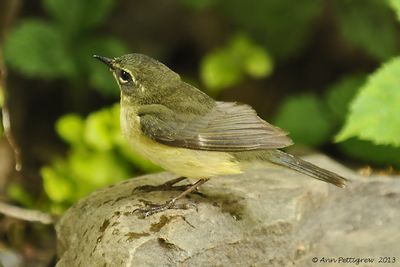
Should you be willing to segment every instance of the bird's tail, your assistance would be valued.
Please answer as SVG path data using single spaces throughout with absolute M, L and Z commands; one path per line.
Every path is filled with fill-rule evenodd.
M 319 167 L 309 162 L 303 160 L 293 155 L 284 152 L 280 150 L 269 150 L 268 160 L 276 164 L 287 167 L 304 174 L 309 176 L 335 185 L 342 188 L 346 186 L 347 179 L 337 174 L 327 170 Z

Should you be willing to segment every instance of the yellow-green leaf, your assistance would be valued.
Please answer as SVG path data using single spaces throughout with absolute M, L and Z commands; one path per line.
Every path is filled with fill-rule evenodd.
M 73 186 L 71 182 L 65 174 L 64 170 L 67 168 L 64 163 L 58 162 L 52 167 L 43 167 L 41 170 L 41 174 L 43 178 L 43 185 L 46 193 L 51 200 L 55 202 L 61 203 L 70 200 L 71 196 L 74 195 L 74 190 Z
M 350 107 L 350 113 L 344 127 L 336 137 L 336 141 L 342 141 L 351 137 L 357 137 L 363 140 L 371 141 L 376 144 L 387 145 L 400 146 L 400 77 L 400 57 L 396 57 L 384 65 L 369 77 L 368 81 L 353 101 Z
M 69 115 L 65 115 L 58 120 L 56 124 L 56 130 L 59 136 L 65 141 L 71 144 L 77 144 L 81 142 L 82 142 L 83 138 L 82 138 L 84 126 L 84 122 L 82 118 L 78 115 L 74 114 L 67 114 Z
M 268 76 L 272 71 L 273 65 L 272 60 L 265 49 L 251 41 L 249 37 L 243 34 L 237 34 L 230 39 L 226 45 L 209 53 L 202 61 L 201 70 L 201 77 L 207 88 L 213 91 L 218 91 L 237 84 L 244 78 L 245 74 L 259 79 Z
M 400 20 L 400 0 L 389 0 L 389 2 L 392 8 L 393 8 L 397 15 L 398 20 Z

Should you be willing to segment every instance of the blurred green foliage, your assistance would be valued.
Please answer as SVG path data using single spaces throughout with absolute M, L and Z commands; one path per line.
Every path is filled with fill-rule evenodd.
M 182 3 L 187 6 L 196 10 L 203 10 L 210 7 L 214 6 L 220 1 L 218 0 L 181 0 Z
M 212 92 L 217 92 L 222 89 L 225 89 L 242 81 L 245 74 L 255 78 L 263 78 L 269 75 L 272 71 L 273 65 L 272 60 L 264 48 L 255 44 L 245 35 L 241 34 L 237 34 L 231 38 L 227 44 L 223 47 L 211 52 L 203 58 L 200 73 L 202 80 L 208 89 Z
M 327 88 L 325 96 L 319 97 L 312 95 L 307 95 L 288 98 L 282 105 L 276 116 L 276 123 L 290 132 L 295 142 L 313 146 L 321 145 L 329 142 L 336 136 L 338 150 L 350 157 L 366 162 L 382 165 L 391 165 L 400 167 L 400 123 L 399 119 L 400 87 L 399 79 L 400 75 L 400 58 L 392 58 L 399 53 L 399 25 L 395 18 L 392 8 L 399 14 L 400 1 L 390 1 L 368 0 L 364 1 L 348 0 L 334 1 L 338 24 L 342 35 L 348 42 L 360 48 L 380 62 L 384 62 L 382 67 L 370 75 L 350 75 Z M 336 135 L 339 128 L 343 129 Z
M 355 50 L 377 65 L 383 64 L 382 68 L 369 75 L 348 70 L 343 77 L 323 88 L 323 93 L 301 93 L 284 99 L 277 111 L 274 122 L 289 132 L 296 143 L 319 147 L 332 142 L 336 136 L 340 143 L 335 144 L 335 148 L 346 156 L 370 163 L 400 166 L 400 123 L 399 119 L 400 87 L 400 59 L 394 57 L 400 54 L 400 36 L 399 32 L 400 0 L 337 0 L 333 1 L 315 0 L 247 0 L 181 0 L 178 2 L 192 12 L 210 11 L 228 31 L 214 48 L 203 53 L 199 67 L 199 76 L 206 88 L 214 95 L 234 87 L 239 87 L 246 79 L 257 79 L 262 82 L 286 67 L 308 48 L 321 24 L 326 23 L 333 34 L 338 34 L 340 41 L 336 46 L 347 51 Z M 62 80 L 68 89 L 85 90 L 92 87 L 105 96 L 116 97 L 119 91 L 107 68 L 92 59 L 93 54 L 116 56 L 129 52 L 124 43 L 113 37 L 95 33 L 106 21 L 117 0 L 42 0 L 42 5 L 49 19 L 30 18 L 22 20 L 11 30 L 4 47 L 5 63 L 25 76 L 51 80 Z M 41 168 L 45 193 L 50 201 L 42 206 L 58 213 L 89 192 L 137 174 L 155 171 L 159 169 L 133 152 L 120 133 L 119 124 L 119 106 L 115 105 L 92 113 L 85 117 L 77 114 L 63 115 L 56 123 L 56 132 L 68 145 L 68 152 Z M 17 185 L 11 185 L 8 194 L 26 207 L 34 206 L 35 202 L 30 195 Z M 140 39 L 141 34 L 132 30 L 136 37 Z M 276 90 L 273 86 L 265 90 Z M 306 51 L 307 56 L 314 51 Z
M 301 96 L 288 98 L 281 106 L 275 121 L 276 125 L 286 130 L 290 131 L 291 137 L 296 143 L 300 143 L 312 146 L 317 146 L 326 142 L 332 134 L 332 129 L 333 125 L 331 122 L 329 111 L 316 96 L 310 95 L 305 95 Z
M 331 85 L 326 91 L 325 97 L 323 102 L 325 102 L 328 109 L 330 109 L 332 122 L 336 128 L 340 127 L 344 122 L 349 111 L 349 105 L 351 101 L 357 93 L 360 87 L 365 83 L 367 76 L 366 74 L 355 74 L 353 75 L 349 75 L 342 78 L 338 81 Z
M 12 199 L 16 200 L 22 205 L 25 207 L 32 208 L 39 206 L 42 204 L 38 205 L 35 202 L 35 201 L 30 194 L 23 189 L 20 185 L 16 183 L 11 183 L 7 188 L 7 195 Z
M 220 0 L 218 3 L 218 8 L 222 14 L 231 19 L 240 28 L 258 39 L 276 59 L 285 59 L 299 52 L 305 45 L 312 30 L 311 24 L 318 16 L 323 6 L 324 0 L 297 0 L 295 3 L 290 0 L 270 0 L 266 1 L 252 0 L 245 1 L 237 0 Z
M 52 18 L 47 20 L 33 18 L 22 20 L 15 26 L 9 34 L 4 45 L 4 55 L 7 64 L 26 76 L 48 79 L 62 79 L 65 85 L 71 90 L 71 94 L 82 95 L 82 90 L 89 88 L 94 88 L 103 95 L 115 97 L 119 95 L 119 91 L 113 79 L 108 70 L 93 60 L 92 55 L 96 53 L 107 55 L 120 55 L 128 52 L 125 44 L 116 38 L 93 34 L 93 29 L 103 24 L 110 12 L 115 2 L 111 0 L 90 0 L 86 1 L 74 0 L 69 1 L 59 0 L 42 0 L 43 7 Z M 116 107 L 109 110 L 100 111 L 90 115 L 86 121 L 76 115 L 69 115 L 61 118 L 57 125 L 57 132 L 71 147 L 66 158 L 57 158 L 48 166 L 43 167 L 41 171 L 43 178 L 44 189 L 50 201 L 46 203 L 42 201 L 35 204 L 45 209 L 49 208 L 56 213 L 63 210 L 79 198 L 95 189 L 131 176 L 136 172 L 143 172 L 152 171 L 154 167 L 137 156 L 129 152 L 127 148 L 116 148 L 122 146 L 123 141 L 119 136 L 118 125 L 114 122 L 119 121 Z M 27 201 L 32 197 L 18 185 L 11 185 L 8 191 L 9 196 L 24 205 L 31 207 L 34 203 Z M 114 132 L 104 133 L 103 123 Z M 129 166 L 129 161 L 134 161 L 135 167 Z M 105 142 L 109 142 L 108 147 L 104 147 Z
M 117 88 L 107 69 L 99 66 L 92 59 L 92 54 L 97 53 L 107 55 L 123 55 L 127 50 L 126 46 L 119 40 L 108 36 L 94 36 L 91 30 L 104 22 L 114 3 L 112 0 L 85 1 L 75 0 L 68 1 L 60 0 L 42 0 L 43 8 L 51 15 L 52 20 L 44 20 L 35 18 L 22 20 L 10 33 L 5 43 L 4 51 L 6 62 L 13 68 L 28 76 L 50 79 L 60 78 L 69 84 L 69 87 L 81 90 L 89 85 L 106 96 L 118 96 Z
M 69 114 L 62 117 L 57 121 L 56 130 L 58 134 L 70 147 L 66 157 L 55 159 L 50 165 L 46 166 L 41 169 L 45 191 L 52 203 L 51 208 L 52 212 L 57 213 L 63 210 L 70 205 L 83 196 L 94 190 L 130 177 L 137 174 L 153 172 L 161 169 L 141 157 L 132 150 L 121 135 L 119 121 L 119 103 L 113 106 L 92 113 L 85 119 L 78 115 L 74 114 Z
M 399 35 L 397 34 L 399 25 L 394 18 L 395 15 L 386 1 L 378 0 L 365 0 L 361 1 L 355 0 L 339 0 L 334 1 L 336 8 L 336 12 L 338 19 L 339 28 L 344 38 L 355 45 L 360 47 L 369 54 L 379 60 L 385 60 L 397 54 L 400 50 L 400 42 Z
M 288 0 L 264 0 L 266 1 L 252 0 L 245 1 L 237 0 L 181 0 L 182 3 L 196 10 L 203 10 L 208 8 L 212 8 L 235 24 L 237 28 L 241 29 L 253 37 L 257 43 L 261 43 L 267 51 L 271 53 L 275 59 L 286 59 L 299 53 L 306 44 L 313 30 L 312 25 L 313 21 L 317 19 L 321 12 L 324 4 L 324 0 L 299 0 L 295 2 Z
M 314 95 L 303 95 L 290 97 L 283 102 L 277 113 L 275 120 L 276 125 L 288 130 L 295 143 L 299 143 L 314 147 L 327 143 L 331 140 L 335 132 L 343 123 L 348 112 L 349 104 L 365 80 L 365 75 L 355 75 L 344 77 L 332 85 L 326 91 L 326 95 L 322 97 Z

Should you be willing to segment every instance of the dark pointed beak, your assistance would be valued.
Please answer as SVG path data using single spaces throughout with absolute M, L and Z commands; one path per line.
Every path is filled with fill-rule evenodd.
M 97 55 L 93 55 L 93 57 L 104 63 L 112 69 L 114 68 L 114 59 L 109 58 Z

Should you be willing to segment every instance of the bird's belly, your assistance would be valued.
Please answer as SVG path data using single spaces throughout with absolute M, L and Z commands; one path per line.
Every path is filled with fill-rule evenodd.
M 181 176 L 196 178 L 205 178 L 219 175 L 223 175 L 240 173 L 241 171 L 239 165 L 229 153 L 203 151 L 180 148 L 176 148 L 156 143 L 156 142 L 146 137 L 143 136 L 130 141 L 132 148 L 145 157 L 166 170 L 173 172 Z
M 181 176 L 196 178 L 206 178 L 215 176 L 241 173 L 240 166 L 233 156 L 228 153 L 222 152 L 204 151 L 173 147 L 161 144 L 145 136 L 141 131 L 138 119 L 135 124 L 124 125 L 124 121 L 122 118 L 121 123 L 122 131 L 132 148 L 140 154 L 166 170 Z

